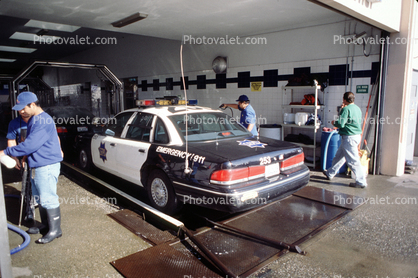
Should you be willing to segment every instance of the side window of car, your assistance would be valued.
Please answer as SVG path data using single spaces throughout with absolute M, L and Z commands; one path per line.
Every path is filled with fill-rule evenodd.
M 127 132 L 126 137 L 128 139 L 139 141 L 149 142 L 150 138 L 151 125 L 152 123 L 153 115 L 148 114 L 144 113 L 138 113 L 133 121 L 129 124 L 129 128 Z
M 120 137 L 123 130 L 126 124 L 131 117 L 133 113 L 134 112 L 126 112 L 128 113 L 123 113 L 118 115 L 114 118 L 111 119 L 107 128 L 105 132 L 107 136 L 108 135 L 116 137 Z
M 154 134 L 154 142 L 157 143 L 166 144 L 170 141 L 169 140 L 166 128 L 163 122 L 160 118 L 157 118 Z

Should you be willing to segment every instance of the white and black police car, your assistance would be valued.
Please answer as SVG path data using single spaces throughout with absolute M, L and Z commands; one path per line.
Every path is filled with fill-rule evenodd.
M 87 146 L 79 148 L 79 163 L 81 168 L 88 169 L 92 164 L 98 168 L 145 188 L 152 206 L 168 214 L 174 214 L 183 203 L 193 204 L 223 211 L 236 212 L 250 209 L 287 196 L 305 186 L 309 182 L 310 172 L 304 162 L 304 154 L 302 148 L 291 143 L 263 137 L 256 138 L 234 119 L 222 111 L 193 105 L 194 101 L 189 99 L 187 106 L 184 101 L 173 98 L 158 100 L 139 100 L 139 107 L 121 112 L 105 127 L 102 133 L 93 135 Z

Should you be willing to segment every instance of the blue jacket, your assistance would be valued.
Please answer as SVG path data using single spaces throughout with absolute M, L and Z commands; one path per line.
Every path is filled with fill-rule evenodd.
M 5 154 L 11 156 L 18 157 L 27 155 L 29 167 L 33 168 L 40 167 L 57 163 L 63 160 L 61 153 L 61 149 L 54 121 L 51 116 L 44 112 L 40 114 L 32 117 L 28 120 L 27 136 L 25 141 L 18 145 L 13 147 L 9 147 L 4 150 Z
M 251 133 L 256 136 L 258 135 L 256 124 L 256 115 L 255 111 L 252 107 L 250 103 L 246 108 L 242 110 L 239 105 L 238 108 L 241 112 L 241 114 L 240 123 L 246 128 L 247 128 L 249 124 L 254 124 L 253 129 L 252 127 Z

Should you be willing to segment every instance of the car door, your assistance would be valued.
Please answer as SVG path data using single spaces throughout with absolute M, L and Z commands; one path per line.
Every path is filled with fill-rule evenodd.
M 124 134 L 127 123 L 129 123 L 135 112 L 123 112 L 125 113 L 118 114 L 115 118 L 111 119 L 111 123 L 107 127 L 103 133 L 94 135 L 91 142 L 91 146 L 92 160 L 95 166 L 108 172 L 113 174 L 118 175 L 117 158 L 117 146 L 125 140 L 121 137 Z
M 152 132 L 152 124 L 154 116 L 151 114 L 140 112 L 138 112 L 132 121 L 127 124 L 127 130 L 123 140 L 119 141 L 116 147 L 117 151 L 116 158 L 119 176 L 129 181 L 139 185 L 144 186 L 141 182 L 140 175 L 140 170 L 147 158 L 149 149 L 151 144 L 150 140 Z

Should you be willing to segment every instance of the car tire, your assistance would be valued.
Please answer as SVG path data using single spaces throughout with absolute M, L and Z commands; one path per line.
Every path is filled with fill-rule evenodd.
M 147 194 L 152 206 L 162 212 L 170 215 L 174 214 L 178 211 L 180 207 L 179 202 L 176 196 L 173 188 L 171 182 L 164 172 L 160 170 L 154 170 L 150 175 L 147 182 Z
M 78 160 L 80 169 L 84 170 L 85 171 L 90 171 L 92 167 L 92 163 L 91 156 L 87 149 L 86 148 L 82 148 L 79 152 L 79 158 Z

